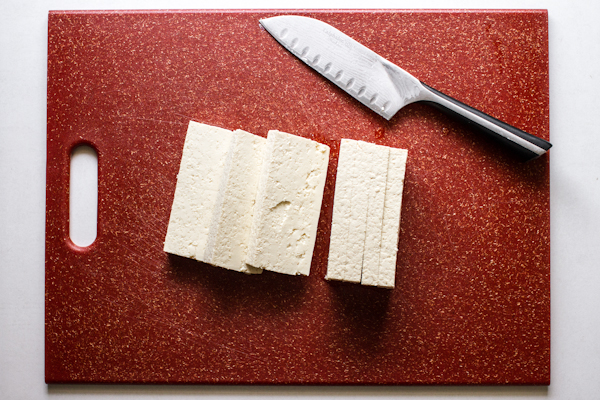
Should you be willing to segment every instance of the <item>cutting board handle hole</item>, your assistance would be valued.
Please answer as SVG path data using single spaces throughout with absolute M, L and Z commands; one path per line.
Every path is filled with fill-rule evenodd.
M 73 148 L 70 157 L 69 209 L 69 237 L 74 244 L 81 247 L 86 247 L 90 245 L 95 241 L 97 234 L 98 196 L 98 156 L 96 150 L 88 144 L 82 144 Z

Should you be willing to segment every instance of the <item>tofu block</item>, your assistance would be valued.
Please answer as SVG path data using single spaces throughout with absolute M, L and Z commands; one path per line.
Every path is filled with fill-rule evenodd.
M 337 280 L 390 288 L 394 286 L 396 259 L 403 185 L 407 155 L 407 151 L 354 140 L 342 139 L 338 164 L 331 232 L 329 256 L 326 279 Z
M 266 139 L 241 130 L 235 130 L 232 142 L 227 158 L 220 190 L 218 195 L 208 236 L 207 244 L 203 257 L 204 261 L 213 265 L 245 273 L 261 273 L 262 270 L 247 265 L 246 260 L 252 220 L 259 179 L 261 171 L 263 155 Z
M 196 255 L 203 256 L 208 239 L 209 232 L 225 166 L 226 159 L 233 137 L 233 132 L 220 128 L 190 121 L 184 145 L 171 212 L 164 245 L 164 251 L 184 257 L 203 260 Z
M 254 267 L 291 275 L 309 275 L 327 171 L 329 156 L 329 147 L 309 139 L 273 130 L 268 133 L 252 224 L 247 263 Z

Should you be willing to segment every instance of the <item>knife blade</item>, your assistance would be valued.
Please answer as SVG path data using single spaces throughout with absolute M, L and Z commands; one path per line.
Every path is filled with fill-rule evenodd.
M 403 107 L 414 102 L 425 102 L 465 122 L 508 146 L 525 161 L 532 160 L 546 153 L 553 146 L 548 141 L 523 131 L 463 103 L 427 85 L 396 65 L 366 47 L 337 29 L 322 21 L 308 17 L 293 15 L 283 15 L 259 20 L 260 24 L 284 47 L 298 58 L 376 113 L 389 120 Z

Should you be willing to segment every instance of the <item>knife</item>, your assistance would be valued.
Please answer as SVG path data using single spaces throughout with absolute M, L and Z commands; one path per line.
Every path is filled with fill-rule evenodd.
M 404 106 L 418 101 L 427 103 L 466 122 L 508 146 L 525 161 L 532 160 L 546 153 L 552 145 L 547 141 L 525 132 L 465 104 L 427 85 L 399 67 L 382 57 L 335 28 L 321 21 L 304 16 L 284 15 L 260 20 L 260 24 L 282 45 L 294 55 L 369 108 L 389 120 Z

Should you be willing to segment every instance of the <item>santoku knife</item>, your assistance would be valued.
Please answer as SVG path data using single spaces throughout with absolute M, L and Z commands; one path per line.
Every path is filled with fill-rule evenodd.
M 494 118 L 428 86 L 402 69 L 333 27 L 321 21 L 303 16 L 285 15 L 260 20 L 261 25 L 282 45 L 294 55 L 365 105 L 388 120 L 402 107 L 413 102 L 423 101 L 452 114 L 499 140 L 513 149 L 525 160 L 535 159 L 548 151 L 552 145 L 546 141 Z

